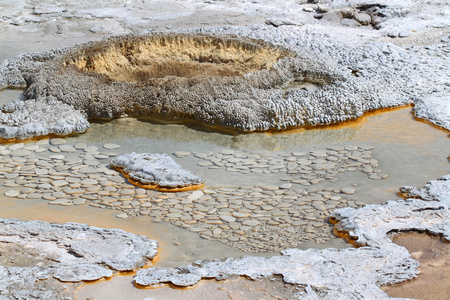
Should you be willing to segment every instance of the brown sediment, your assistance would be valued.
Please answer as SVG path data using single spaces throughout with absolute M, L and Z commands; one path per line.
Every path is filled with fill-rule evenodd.
M 401 192 L 401 189 L 400 189 L 395 193 L 399 196 L 404 199 L 411 198 L 419 198 L 420 200 L 420 197 L 414 197 L 408 196 L 409 192 L 408 191 L 404 192 Z
M 157 184 L 144 184 L 138 181 L 131 179 L 129 175 L 125 172 L 124 173 L 123 169 L 115 166 L 113 166 L 113 168 L 120 172 L 129 182 L 130 183 L 141 188 L 148 189 L 156 190 L 162 192 L 180 192 L 196 190 L 204 187 L 205 185 L 204 183 L 197 185 L 191 185 L 183 187 L 174 187 L 176 188 L 163 187 Z
M 5 90 L 9 90 L 7 89 L 12 90 L 24 90 L 24 89 L 23 87 L 11 86 L 7 86 L 6 88 L 0 89 L 0 93 L 1 92 Z
M 86 281 L 81 281 L 83 282 L 79 284 L 75 290 L 75 293 L 81 289 L 82 288 L 87 286 L 88 285 L 95 285 L 100 283 L 103 282 L 112 280 L 113 278 L 120 275 L 124 276 L 131 275 L 135 275 L 133 274 L 125 274 L 127 273 L 120 274 L 123 272 L 118 272 L 118 273 L 113 275 L 110 277 L 104 277 L 96 280 Z
M 410 298 L 428 300 L 446 300 L 450 299 L 450 242 L 442 239 L 442 237 L 425 233 L 413 232 L 409 232 L 399 234 L 393 237 L 392 241 L 398 245 L 406 247 L 411 254 L 412 257 L 420 262 L 419 274 L 416 278 L 398 284 L 381 287 L 391 297 L 395 297 Z
M 260 41 L 251 41 L 240 38 L 223 38 L 198 35 L 177 35 L 158 35 L 147 37 L 120 38 L 113 43 L 96 44 L 83 50 L 82 55 L 73 55 L 65 59 L 65 65 L 73 65 L 85 72 L 92 72 L 104 75 L 113 81 L 136 82 L 146 81 L 152 78 L 163 78 L 169 76 L 192 78 L 198 76 L 241 76 L 246 73 L 269 69 L 281 58 L 295 55 L 291 52 Z

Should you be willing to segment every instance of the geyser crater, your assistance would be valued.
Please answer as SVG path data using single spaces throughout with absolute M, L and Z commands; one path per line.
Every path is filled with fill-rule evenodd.
M 158 35 L 147 37 L 131 37 L 105 43 L 91 45 L 85 48 L 80 55 L 76 55 L 64 64 L 75 66 L 82 71 L 102 74 L 114 81 L 135 82 L 140 82 L 155 78 L 162 78 L 170 76 L 189 78 L 197 77 L 222 76 L 241 76 L 247 73 L 270 69 L 279 60 L 286 57 L 296 56 L 294 53 L 268 44 L 260 41 L 255 41 L 233 38 L 222 38 L 211 36 L 169 35 Z

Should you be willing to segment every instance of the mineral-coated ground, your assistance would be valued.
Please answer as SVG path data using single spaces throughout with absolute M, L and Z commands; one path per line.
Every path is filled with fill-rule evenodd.
M 244 111 L 232 121 L 249 128 L 269 126 L 294 126 L 306 115 L 305 125 L 317 123 L 352 118 L 370 109 L 413 102 L 415 115 L 449 130 L 450 117 L 449 92 L 449 8 L 445 1 L 334 1 L 273 1 L 269 0 L 247 1 L 166 1 L 114 0 L 100 3 L 96 1 L 44 0 L 38 2 L 26 1 L 3 1 L 0 6 L 2 57 L 10 58 L 12 53 L 47 50 L 51 47 L 101 39 L 112 34 L 128 34 L 154 36 L 152 32 L 217 35 L 223 36 L 238 35 L 238 39 L 259 39 L 296 54 L 296 58 L 308 58 L 302 62 L 307 70 L 325 70 L 325 74 L 342 74 L 342 78 L 327 85 L 305 82 L 300 78 L 280 76 L 286 84 L 263 90 L 256 88 L 254 94 L 245 91 L 232 111 Z M 336 217 L 358 242 L 369 246 L 355 250 L 289 251 L 279 260 L 281 267 L 287 259 L 306 255 L 309 263 L 311 254 L 321 262 L 314 265 L 318 277 L 307 276 L 306 295 L 357 299 L 361 282 L 356 282 L 351 278 L 336 283 L 335 279 L 355 274 L 368 282 L 362 293 L 370 293 L 369 298 L 386 298 L 378 289 L 379 283 L 394 282 L 409 278 L 416 272 L 416 264 L 401 248 L 391 248 L 384 231 L 422 228 L 437 233 L 444 233 L 450 226 L 431 213 L 448 218 L 448 206 L 432 190 L 439 190 L 445 199 L 448 190 L 436 189 L 436 184 L 430 183 L 428 191 L 408 188 L 400 190 L 404 194 L 409 191 L 412 198 L 422 197 L 429 201 L 413 200 L 391 202 L 383 206 L 370 206 L 366 209 L 339 211 Z M 6 177 L 7 196 L 22 199 L 45 199 L 57 205 L 79 205 L 88 201 L 103 207 L 114 207 L 132 214 L 147 211 L 137 199 L 157 199 L 137 188 L 133 197 L 128 194 L 133 188 L 93 158 L 105 158 L 117 155 L 85 145 L 62 145 L 55 140 L 51 147 L 54 157 L 45 159 L 33 157 L 30 152 L 48 151 L 34 145 L 2 147 L 2 175 Z M 93 86 L 98 93 L 91 95 L 91 102 L 72 109 L 56 105 L 46 92 L 37 88 L 27 93 L 28 105 L 15 104 L 14 112 L 7 106 L 1 113 L 3 138 L 26 138 L 30 136 L 81 132 L 89 126 L 85 118 L 93 118 L 96 112 L 109 119 L 114 112 L 103 107 L 110 99 L 102 103 L 95 102 L 109 90 Z M 35 54 L 26 54 L 0 62 L 0 88 L 11 87 L 27 88 L 33 82 L 48 86 L 59 102 L 63 99 L 75 99 L 85 92 L 62 82 L 69 89 L 64 90 L 45 80 L 65 75 L 52 73 L 49 64 L 67 53 L 68 49 Z M 24 282 L 29 286 L 35 281 L 35 269 L 26 271 L 14 261 L 15 268 L 1 269 L 3 279 L 12 274 L 20 281 L 14 297 L 51 297 L 53 290 L 36 289 L 31 291 L 21 287 Z M 209 163 L 230 164 L 230 171 L 253 174 L 253 167 L 245 171 L 240 163 L 223 157 L 214 162 L 208 154 L 199 162 L 209 169 Z M 396 273 L 374 272 L 373 276 L 361 273 L 354 256 L 345 262 L 345 253 L 359 255 L 369 268 L 383 271 L 391 264 Z M 105 73 L 98 69 L 72 64 L 82 74 L 97 78 L 110 76 L 112 86 L 123 79 Z M 320 169 L 309 172 L 318 178 L 302 178 L 305 174 L 299 173 L 289 176 L 294 184 L 313 184 L 313 180 L 326 178 Z M 201 122 L 220 117 L 225 108 L 213 106 L 200 108 Z M 382 249 L 391 251 L 380 256 L 397 255 L 387 262 L 378 256 L 374 258 L 371 244 L 379 241 Z M 166 218 L 180 218 L 176 210 L 169 217 L 170 203 L 160 204 L 170 197 L 163 195 L 154 207 L 167 212 Z M 299 261 L 295 259 L 281 271 L 292 271 L 284 279 L 297 281 L 296 274 L 303 274 L 297 269 L 292 269 Z M 137 74 L 137 81 L 154 76 L 152 72 L 141 72 L 131 63 L 132 69 L 124 74 Z M 56 118 L 51 115 L 59 115 L 58 110 L 42 112 L 53 105 L 67 111 L 63 118 Z M 110 202 L 96 203 L 97 192 L 108 193 Z M 254 105 L 256 111 L 272 112 L 272 116 L 246 115 Z M 249 96 L 272 96 L 243 106 Z M 36 126 L 20 128 L 32 113 Z M 80 157 L 60 155 L 74 150 L 84 149 Z M 339 258 L 349 267 L 337 275 Z M 260 268 L 278 260 L 257 259 Z M 176 74 L 184 79 L 173 82 L 193 82 L 188 74 Z M 396 222 L 406 216 L 414 219 L 414 226 L 406 222 Z M 177 118 L 191 120 L 200 117 L 182 114 Z M 353 201 L 326 204 L 356 206 Z M 82 275 L 86 269 L 81 263 L 75 271 Z M 181 284 L 187 278 L 168 276 Z M 172 118 L 166 111 L 157 109 L 159 115 Z M 259 277 L 259 271 L 254 273 L 246 268 L 245 273 Z M 26 248 L 19 246 L 10 250 L 18 253 Z M 282 192 L 284 200 L 290 201 L 291 195 Z M 360 95 L 376 101 L 359 101 Z M 268 273 L 275 272 L 275 264 L 270 264 Z M 400 215 L 393 214 L 389 207 L 399 210 Z M 341 95 L 344 87 L 349 91 L 349 95 Z M 314 207 L 314 214 L 326 210 Z M 38 103 L 37 109 L 23 110 Z M 446 186 L 446 179 L 438 181 L 440 185 Z M 33 176 L 37 176 L 41 182 L 35 184 Z M 194 281 L 203 274 L 190 276 Z M 239 191 L 225 192 L 227 197 Z M 362 217 L 376 220 L 367 223 Z M 65 94 L 66 90 L 73 91 L 75 95 Z M 80 189 L 84 189 L 82 197 L 78 197 Z M 100 180 L 108 185 L 99 187 Z M 180 107 L 190 112 L 196 109 Z M 23 281 L 24 275 L 32 281 Z M 140 83 L 133 79 L 131 85 Z M 346 280 L 347 285 L 338 290 Z M 244 77 L 238 71 L 235 76 Z M 229 264 L 241 264 L 242 260 Z M 175 107 L 168 105 L 169 112 Z M 43 98 L 34 102 L 36 96 Z
M 334 211 L 332 215 L 337 221 L 337 229 L 348 233 L 350 238 L 363 247 L 343 250 L 329 249 L 319 250 L 311 249 L 304 251 L 297 249 L 282 250 L 283 255 L 268 258 L 247 256 L 240 259 L 227 259 L 223 261 L 198 261 L 191 265 L 172 269 L 168 268 L 160 269 L 155 268 L 138 271 L 135 280 L 140 285 L 149 286 L 164 283 L 171 283 L 178 286 L 188 286 L 196 284 L 203 278 L 213 278 L 221 280 L 233 275 L 247 276 L 254 279 L 270 276 L 274 274 L 281 274 L 286 282 L 297 284 L 303 288 L 304 292 L 299 294 L 299 299 L 326 299 L 330 298 L 349 299 L 385 299 L 389 298 L 379 287 L 413 278 L 417 275 L 418 262 L 413 259 L 405 248 L 395 245 L 388 237 L 388 233 L 417 230 L 425 231 L 442 236 L 445 240 L 450 240 L 450 176 L 445 176 L 434 181 L 430 181 L 423 189 L 414 189 L 412 196 L 424 195 L 427 199 L 409 199 L 398 201 L 390 201 L 381 205 L 368 205 L 359 209 L 347 208 Z

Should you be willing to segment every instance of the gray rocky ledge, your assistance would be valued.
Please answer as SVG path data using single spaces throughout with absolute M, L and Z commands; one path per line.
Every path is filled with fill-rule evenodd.
M 39 221 L 21 221 L 13 219 L 0 219 L 0 248 L 2 252 L 2 258 L 0 258 L 0 299 L 56 299 L 61 292 L 45 284 L 45 280 L 53 277 L 65 282 L 75 282 L 96 280 L 105 277 L 110 277 L 117 271 L 129 271 L 143 266 L 156 256 L 158 244 L 153 240 L 117 229 L 104 229 L 76 223 L 58 224 Z M 13 251 L 11 261 L 7 261 L 8 251 Z
M 337 229 L 344 231 L 359 245 L 365 245 L 359 248 L 343 249 L 306 250 L 290 249 L 282 251 L 282 256 L 268 257 L 245 256 L 240 259 L 232 259 L 208 261 L 199 261 L 185 267 L 159 269 L 153 268 L 138 271 L 135 280 L 137 284 L 145 286 L 156 285 L 160 283 L 170 283 L 180 286 L 194 285 L 203 278 L 225 279 L 234 275 L 245 276 L 255 279 L 280 274 L 286 282 L 298 285 L 304 289 L 298 299 L 389 299 L 388 295 L 381 291 L 380 286 L 399 282 L 413 278 L 418 274 L 418 262 L 412 259 L 406 248 L 394 244 L 388 237 L 391 232 L 420 230 L 442 235 L 444 239 L 450 240 L 450 174 L 428 183 L 423 189 L 402 188 L 403 191 L 409 190 L 414 197 L 425 196 L 427 201 L 411 197 L 405 200 L 390 201 L 381 205 L 368 205 L 359 209 L 345 208 L 334 211 L 333 216 L 337 222 Z
M 201 187 L 204 181 L 204 179 L 193 174 L 189 171 L 184 169 L 169 156 L 165 154 L 154 154 L 146 153 L 140 154 L 132 152 L 117 157 L 111 160 L 111 165 L 122 172 L 135 183 L 143 187 L 161 190 L 166 189 L 171 190 L 189 188 Z

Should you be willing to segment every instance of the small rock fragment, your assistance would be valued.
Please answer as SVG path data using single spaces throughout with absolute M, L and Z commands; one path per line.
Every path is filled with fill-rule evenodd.
M 349 187 L 345 187 L 347 188 L 344 188 L 340 190 L 342 192 L 340 193 L 348 194 L 350 195 L 355 193 L 356 191 L 356 189 Z
M 360 24 L 365 25 L 369 25 L 371 22 L 371 16 L 365 13 L 356 13 L 354 16 L 355 20 L 359 22 Z

